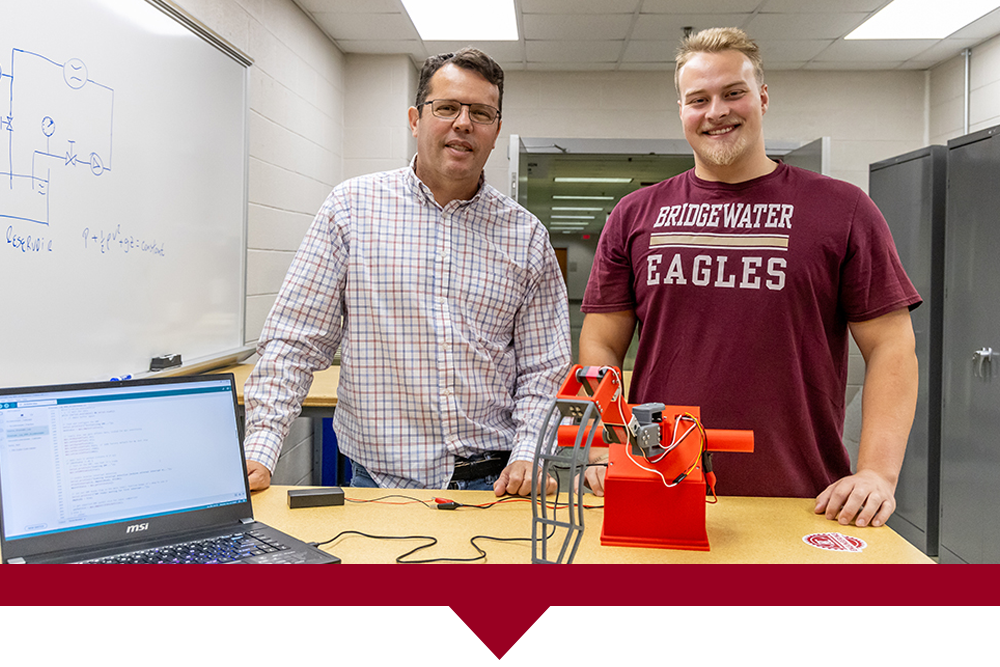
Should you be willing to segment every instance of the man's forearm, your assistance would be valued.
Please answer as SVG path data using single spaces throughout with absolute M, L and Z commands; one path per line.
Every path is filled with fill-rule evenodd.
M 579 355 L 580 364 L 586 366 L 612 366 L 621 368 L 624 361 L 624 357 L 617 354 L 609 348 L 596 345 L 585 346 L 582 339 L 581 340 Z
M 862 397 L 862 430 L 859 448 L 857 468 L 876 472 L 895 485 L 902 465 L 909 433 L 913 423 L 917 394 L 918 378 L 916 356 L 903 345 L 901 349 L 877 350 L 868 361 Z
M 632 339 L 635 323 L 634 313 L 627 311 L 622 312 L 590 314 L 586 316 L 581 332 L 579 344 L 579 364 L 590 366 L 613 366 L 621 368 Z

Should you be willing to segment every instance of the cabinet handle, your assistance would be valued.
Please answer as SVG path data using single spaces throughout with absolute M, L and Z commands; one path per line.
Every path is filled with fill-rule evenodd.
M 994 371 L 991 359 L 995 356 L 1000 356 L 1000 353 L 994 352 L 991 347 L 985 347 L 973 353 L 973 359 L 975 364 L 974 371 L 974 376 L 982 378 L 988 378 L 994 376 Z

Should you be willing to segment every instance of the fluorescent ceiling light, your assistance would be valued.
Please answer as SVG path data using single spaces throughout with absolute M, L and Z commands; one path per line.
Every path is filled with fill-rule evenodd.
M 576 195 L 553 195 L 551 199 L 564 200 L 592 200 L 611 201 L 616 198 L 612 196 L 598 196 Z
M 633 179 L 631 178 L 604 178 L 582 177 L 556 177 L 553 182 L 562 183 L 609 183 L 620 184 L 631 183 Z
M 557 211 L 601 211 L 604 209 L 600 207 L 573 207 L 553 206 L 550 210 Z
M 478 0 L 471 2 L 460 0 L 401 0 L 404 7 L 423 41 L 518 41 L 517 25 L 513 0 Z
M 897 39 L 942 39 L 987 14 L 1000 6 L 1000 0 L 962 0 L 958 2 L 944 2 L 940 0 L 895 0 L 844 38 L 848 40 Z

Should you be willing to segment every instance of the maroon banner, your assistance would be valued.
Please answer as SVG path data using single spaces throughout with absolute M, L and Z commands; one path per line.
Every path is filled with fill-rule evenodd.
M 460 565 L 425 567 L 416 573 L 413 567 L 378 565 L 345 565 L 328 567 L 179 567 L 100 566 L 83 569 L 66 566 L 0 567 L 0 602 L 4 605 L 191 606 L 238 605 L 267 606 L 450 606 L 499 659 L 550 606 L 979 606 L 1000 604 L 1000 587 L 997 566 L 841 565 L 590 565 L 561 566 L 497 565 L 473 569 Z

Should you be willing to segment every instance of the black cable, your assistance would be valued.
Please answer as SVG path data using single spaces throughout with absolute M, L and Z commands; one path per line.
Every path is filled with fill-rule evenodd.
M 433 509 L 433 506 L 426 501 L 413 497 L 397 494 L 391 494 L 382 497 L 371 499 L 357 499 L 345 498 L 346 501 L 359 504 L 377 502 L 393 498 L 399 498 L 415 502 L 422 504 L 426 507 Z
M 309 543 L 310 545 L 318 548 L 336 541 L 342 537 L 351 534 L 378 540 L 408 540 L 415 539 L 428 540 L 427 544 L 420 545 L 403 554 L 396 557 L 395 562 L 401 564 L 425 564 L 449 562 L 473 562 L 486 559 L 487 555 L 486 551 L 475 542 L 480 539 L 504 542 L 524 541 L 530 542 L 532 537 L 499 537 L 484 535 L 473 536 L 469 541 L 479 554 L 478 556 L 465 558 L 457 557 L 446 557 L 405 560 L 410 556 L 439 543 L 436 537 L 423 535 L 397 536 L 389 536 L 373 535 L 354 530 L 346 530 L 325 541 Z M 551 533 L 546 537 L 551 537 L 557 527 L 552 526 Z M 479 509 L 487 509 L 483 507 Z
M 424 545 L 413 550 L 396 558 L 396 563 L 409 564 L 425 564 L 451 562 L 453 563 L 460 562 L 473 562 L 486 559 L 486 552 L 473 543 L 473 547 L 479 552 L 480 556 L 466 558 L 450 557 L 444 557 L 424 559 L 403 560 L 407 557 L 423 549 L 433 546 L 432 544 Z
M 532 537 L 499 537 L 484 535 L 477 535 L 470 538 L 470 544 L 480 555 L 466 558 L 448 557 L 406 560 L 412 555 L 439 543 L 436 537 L 424 535 L 392 536 L 374 535 L 354 530 L 346 530 L 325 541 L 309 543 L 318 548 L 332 543 L 347 535 L 355 535 L 378 540 L 428 540 L 426 544 L 418 546 L 395 558 L 395 563 L 406 564 L 424 564 L 448 562 L 474 562 L 487 559 L 487 552 L 477 544 L 475 540 L 491 540 L 501 542 L 532 541 Z M 361 504 L 384 501 L 395 497 L 421 504 L 430 509 L 447 509 L 451 510 L 461 508 L 488 509 L 500 504 L 511 502 L 522 502 L 529 499 L 519 496 L 507 496 L 490 503 L 479 505 L 469 505 L 452 501 L 448 503 L 432 503 L 416 498 L 399 494 L 392 494 L 372 499 L 344 499 L 348 502 Z M 560 503 L 552 501 L 553 512 L 570 507 L 569 503 Z M 599 506 L 590 506 L 584 505 L 582 509 L 603 509 L 603 504 Z M 556 497 L 558 497 L 560 482 L 556 475 Z M 551 538 L 557 527 L 552 526 L 551 532 L 545 539 Z M 606 464 L 587 464 L 589 465 L 608 465 Z
M 452 510 L 462 508 L 487 509 L 499 504 L 511 502 L 526 502 L 530 500 L 527 496 L 507 496 L 487 504 L 475 505 L 465 504 L 454 501 L 447 503 L 437 503 L 399 494 L 392 494 L 372 499 L 361 499 L 345 498 L 346 502 L 361 504 L 379 502 L 394 498 L 398 498 L 421 504 L 430 509 Z M 564 509 L 568 507 L 567 503 L 559 503 L 552 501 L 553 510 Z M 601 506 L 584 506 L 585 509 L 597 508 Z M 557 483 L 557 491 L 556 496 L 558 496 L 558 480 Z M 608 465 L 606 464 L 589 464 L 593 465 Z
M 600 462 L 586 463 L 581 467 L 606 467 L 610 464 L 606 462 Z M 567 464 L 560 465 L 556 464 L 552 464 L 552 467 L 561 470 L 570 470 L 571 466 Z
M 480 548 L 475 542 L 478 539 L 491 540 L 501 542 L 514 542 L 518 541 L 531 542 L 533 538 L 529 537 L 499 537 L 483 535 L 478 535 L 470 538 L 470 544 L 485 555 L 485 551 Z M 548 537 L 554 534 L 556 527 L 552 525 L 551 529 L 552 531 Z
M 472 505 L 464 504 L 453 501 L 447 505 L 455 505 L 452 507 L 442 507 L 442 504 L 437 505 L 438 509 L 458 509 L 462 508 L 481 509 L 488 509 L 494 506 L 502 503 L 514 501 L 525 502 L 529 501 L 528 497 L 512 496 L 486 504 L 478 505 Z M 545 501 L 550 505 L 552 510 L 555 511 L 566 509 L 570 506 L 568 502 L 559 503 L 554 501 L 551 502 Z M 598 509 L 603 507 L 603 505 L 583 505 L 583 509 Z
M 422 535 L 400 536 L 387 536 L 373 535 L 353 530 L 347 530 L 337 534 L 337 535 L 325 541 L 310 543 L 313 546 L 318 548 L 336 541 L 346 535 L 353 534 L 372 539 L 381 540 L 410 540 L 414 539 L 429 540 L 429 543 L 417 547 L 396 558 L 397 563 L 407 562 L 402 560 L 408 556 L 421 550 L 435 545 L 439 542 L 436 537 Z
M 428 540 L 427 544 L 420 545 L 403 554 L 396 557 L 394 562 L 402 564 L 425 564 L 441 562 L 473 562 L 486 558 L 486 552 L 475 544 L 474 540 L 485 536 L 477 536 L 472 538 L 470 542 L 480 555 L 475 557 L 465 558 L 456 558 L 452 557 L 446 558 L 419 559 L 407 560 L 407 557 L 438 544 L 438 540 L 432 536 L 417 535 L 405 536 L 391 536 L 373 535 L 353 530 L 343 531 L 332 538 L 324 541 L 310 544 L 318 548 L 336 541 L 346 535 L 352 534 L 376 540 L 408 540 L 415 539 Z M 489 538 L 498 540 L 507 539 L 531 539 L 529 538 Z
M 459 503 L 456 502 L 456 508 L 488 509 L 496 505 L 511 502 L 524 502 L 530 500 L 526 497 L 520 496 L 507 496 L 509 497 L 504 497 L 490 503 L 475 505 L 471 505 Z
M 465 558 L 440 558 L 417 560 L 403 561 L 402 559 L 411 554 L 419 550 L 433 545 L 426 545 L 401 556 L 395 560 L 400 563 L 423 564 L 446 562 L 473 562 L 486 559 L 487 553 L 483 548 L 476 544 L 476 540 L 491 540 L 501 542 L 532 542 L 532 537 L 500 537 L 484 535 L 476 535 L 469 539 L 471 545 L 480 555 L 475 557 Z M 551 531 L 547 538 L 551 537 L 555 533 L 556 527 L 552 526 Z

